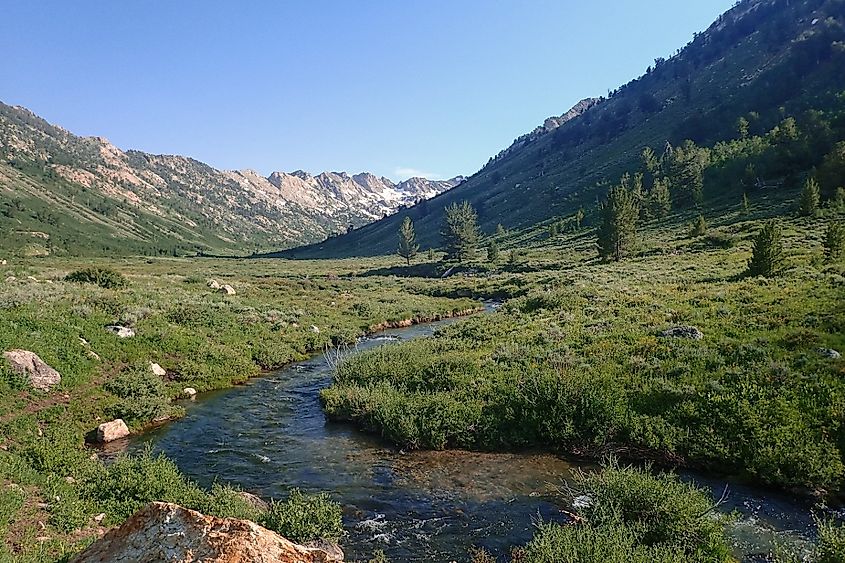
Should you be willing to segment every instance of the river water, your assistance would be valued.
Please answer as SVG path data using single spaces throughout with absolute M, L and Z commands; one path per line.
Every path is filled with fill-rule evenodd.
M 504 560 L 511 547 L 529 541 L 537 519 L 563 521 L 563 502 L 558 492 L 574 468 L 586 465 L 547 454 L 493 454 L 462 452 L 401 452 L 376 438 L 356 431 L 349 424 L 327 422 L 318 399 L 319 391 L 331 383 L 331 370 L 326 356 L 320 355 L 250 381 L 248 385 L 206 394 L 187 404 L 187 416 L 134 439 L 128 449 L 135 451 L 149 444 L 175 461 L 184 473 L 207 487 L 216 481 L 233 484 L 264 498 L 283 498 L 292 486 L 309 492 L 326 491 L 344 507 L 344 525 L 349 535 L 340 542 L 349 560 L 367 559 L 379 548 L 394 562 L 466 560 L 470 546 L 481 546 Z M 728 501 L 720 508 L 740 514 L 730 531 L 737 555 L 745 560 L 760 560 L 758 554 L 771 550 L 774 541 L 804 542 L 813 530 L 809 504 L 781 494 L 730 484 Z M 456 321 L 452 319 L 383 332 L 358 344 L 361 350 L 433 334 L 437 327 Z M 694 475 L 683 475 L 713 489 L 718 499 L 727 483 Z

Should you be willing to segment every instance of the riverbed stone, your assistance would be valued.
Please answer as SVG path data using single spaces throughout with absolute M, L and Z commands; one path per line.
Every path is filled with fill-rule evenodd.
M 101 424 L 97 427 L 96 436 L 98 442 L 103 443 L 109 442 L 130 436 L 130 432 L 125 422 L 121 419 L 115 419 L 115 420 Z
M 165 561 L 169 563 L 185 563 L 202 561 L 209 563 L 341 563 L 344 555 L 338 550 L 331 553 L 318 547 L 308 547 L 294 543 L 278 534 L 248 520 L 208 516 L 172 503 L 154 502 L 144 507 L 119 527 L 111 530 L 73 559 L 72 563 L 91 563 L 114 562 L 119 563 Z
M 12 370 L 25 375 L 28 379 L 31 386 L 36 389 L 42 391 L 48 391 L 54 386 L 59 384 L 61 380 L 61 376 L 59 372 L 47 364 L 35 353 L 27 350 L 19 349 L 15 349 L 4 352 L 4 356 L 11 366 Z
M 704 336 L 701 330 L 693 326 L 675 326 L 661 332 L 661 336 L 664 337 L 688 339 L 697 340 L 701 340 Z
M 267 511 L 270 509 L 270 505 L 267 502 L 256 495 L 245 491 L 240 491 L 236 493 L 252 507 L 262 513 Z

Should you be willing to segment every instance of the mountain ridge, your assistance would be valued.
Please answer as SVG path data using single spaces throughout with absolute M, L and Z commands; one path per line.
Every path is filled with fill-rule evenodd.
M 15 223 L 28 224 L 26 230 L 55 235 L 50 245 L 37 245 L 36 254 L 81 249 L 106 235 L 107 244 L 100 244 L 99 251 L 120 251 L 120 240 L 135 231 L 139 240 L 127 251 L 220 252 L 240 253 L 265 246 L 304 244 L 357 227 L 447 190 L 462 181 L 461 177 L 445 180 L 415 178 L 397 182 L 369 173 L 324 172 L 313 176 L 305 171 L 275 172 L 266 177 L 253 170 L 220 170 L 189 156 L 151 153 L 132 149 L 122 150 L 102 136 L 77 136 L 61 126 L 50 123 L 27 108 L 0 103 L 0 191 L 5 192 L 14 203 L 0 214 L 0 232 L 18 233 Z M 45 224 L 42 218 L 51 214 L 56 217 L 71 214 L 68 232 L 61 232 L 58 224 Z M 82 236 L 92 223 L 99 223 L 98 234 Z M 107 214 L 113 212 L 115 221 L 108 221 Z M 78 205 L 82 195 L 87 203 Z

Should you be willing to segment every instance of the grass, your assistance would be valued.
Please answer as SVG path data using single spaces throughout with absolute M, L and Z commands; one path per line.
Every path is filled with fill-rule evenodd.
M 352 421 L 404 447 L 506 450 L 540 446 L 561 452 L 600 456 L 609 451 L 742 476 L 776 486 L 840 491 L 844 473 L 841 422 L 845 409 L 844 365 L 817 352 L 819 348 L 845 349 L 845 307 L 845 265 L 821 261 L 820 237 L 826 222 L 788 218 L 785 233 L 790 271 L 773 279 L 742 277 L 759 221 L 753 220 L 721 225 L 712 236 L 731 236 L 738 244 L 728 247 L 686 237 L 684 223 L 645 232 L 638 257 L 615 264 L 598 263 L 588 243 L 577 232 L 561 239 L 558 248 L 536 247 L 529 255 L 530 272 L 521 275 L 522 287 L 499 313 L 443 328 L 434 339 L 387 346 L 352 357 L 339 367 L 333 386 L 321 394 L 329 416 Z M 453 282 L 483 294 L 510 282 L 511 274 L 506 272 Z M 661 331 L 675 325 L 695 325 L 706 335 L 702 341 L 661 338 Z
M 314 263 L 271 260 L 141 259 L 86 260 L 84 266 L 74 259 L 44 258 L 10 262 L 0 270 L 0 349 L 31 349 L 63 375 L 59 387 L 47 393 L 33 391 L 22 377 L 0 361 L 0 531 L 4 540 L 0 559 L 12 557 L 24 561 L 52 561 L 73 554 L 96 537 L 98 525 L 92 517 L 105 512 L 104 525 L 116 525 L 150 500 L 169 500 L 210 514 L 251 518 L 304 541 L 315 534 L 335 539 L 340 531 L 339 507 L 323 495 L 314 497 L 293 492 L 287 501 L 276 502 L 266 517 L 257 514 L 231 488 L 217 486 L 205 491 L 183 476 L 170 460 L 150 455 L 120 459 L 107 467 L 83 447 L 84 436 L 105 420 L 122 417 L 136 433 L 155 421 L 181 415 L 179 400 L 186 386 L 201 392 L 228 387 L 331 346 L 352 341 L 375 328 L 411 319 L 423 320 L 465 312 L 478 306 L 476 301 L 433 296 L 420 292 L 418 282 L 391 276 L 360 275 L 390 265 L 390 259 Z M 137 335 L 122 339 L 104 329 L 113 324 L 132 327 Z M 223 295 L 206 286 L 209 279 L 234 286 L 236 295 Z M 161 364 L 167 372 L 163 378 L 152 373 L 150 362 Z

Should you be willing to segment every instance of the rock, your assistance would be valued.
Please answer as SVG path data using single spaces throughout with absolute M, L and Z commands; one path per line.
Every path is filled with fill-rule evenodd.
M 1 261 L 0 259 L 0 265 L 4 265 L 3 266 L 7 265 L 7 261 L 6 259 L 2 259 Z
M 96 436 L 98 442 L 104 443 L 127 437 L 130 435 L 129 429 L 122 419 L 115 419 L 115 420 L 101 424 L 97 427 Z
M 186 398 L 190 399 L 194 399 L 197 394 L 197 390 L 191 387 L 187 387 L 183 389 L 183 396 Z
M 9 283 L 16 281 L 17 278 L 15 276 L 11 275 L 7 277 L 6 276 L 5 280 L 8 284 Z
M 661 334 L 662 337 L 681 338 L 697 340 L 702 339 L 704 335 L 697 327 L 691 326 L 676 326 L 663 331 Z
M 37 355 L 30 351 L 19 349 L 15 349 L 3 353 L 5 357 L 8 360 L 13 370 L 28 377 L 30 385 L 34 388 L 41 391 L 47 391 L 61 382 L 61 376 L 59 372 L 47 364 Z
M 832 359 L 837 359 L 841 358 L 841 353 L 836 350 L 828 348 L 820 348 L 816 351 L 823 356 Z
M 135 332 L 132 328 L 119 325 L 109 325 L 105 327 L 107 331 L 111 332 L 121 338 L 127 338 L 135 336 Z
M 269 504 L 258 496 L 248 492 L 244 491 L 239 491 L 237 494 L 247 502 L 251 506 L 256 509 L 260 512 L 264 512 L 268 511 L 270 507 Z
M 218 292 L 223 293 L 227 295 L 235 295 L 236 293 L 235 289 L 230 285 L 226 284 L 219 287 Z
M 330 553 L 323 549 L 298 545 L 248 520 L 207 516 L 172 503 L 152 502 L 132 516 L 121 527 L 111 530 L 73 559 L 72 563 L 121 563 L 158 561 L 172 563 L 203 562 L 208 563 L 342 563 L 342 552 Z
M 322 550 L 330 557 L 329 561 L 334 561 L 343 562 L 344 554 L 339 545 L 323 539 L 316 540 L 310 541 L 304 544 L 306 548 Z
M 318 334 L 320 333 L 320 328 L 315 325 L 311 325 L 309 330 L 313 333 Z
M 154 362 L 150 362 L 150 366 L 151 370 L 156 376 L 163 377 L 166 375 L 166 370 L 159 365 L 159 364 Z
M 93 517 L 93 519 L 94 521 L 99 524 L 100 523 L 105 519 L 106 514 L 104 513 L 100 513 Z
M 207 283 L 207 287 L 213 290 L 218 290 L 222 287 L 221 286 L 218 281 L 214 279 L 210 279 Z

